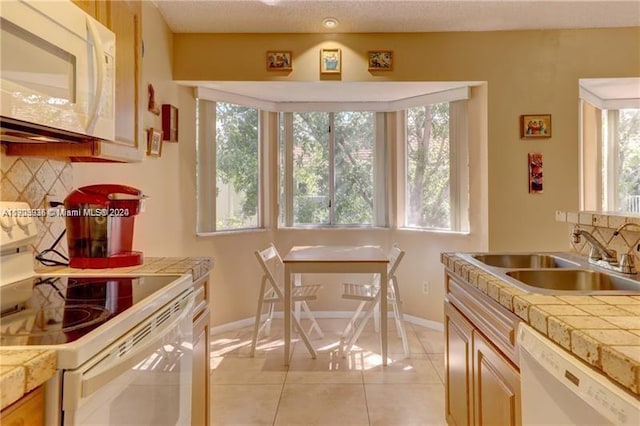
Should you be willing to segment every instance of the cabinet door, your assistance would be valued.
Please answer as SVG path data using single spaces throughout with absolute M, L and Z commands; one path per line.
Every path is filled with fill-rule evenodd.
M 137 1 L 122 1 L 109 1 L 109 21 L 106 25 L 116 34 L 116 91 L 115 95 L 116 125 L 116 135 L 114 144 L 102 144 L 100 154 L 105 157 L 119 158 L 133 160 L 141 160 L 144 149 L 140 128 L 140 90 L 141 42 L 141 3 Z
M 29 425 L 33 426 L 44 425 L 44 394 L 43 387 L 40 386 L 23 397 L 19 400 L 3 410 L 0 415 L 0 423 L 4 426 L 20 426 Z
M 490 343 L 479 333 L 474 331 L 473 335 L 475 384 L 474 385 L 474 417 L 476 425 L 521 425 L 521 413 L 520 406 L 521 402 L 519 373 L 517 369 Z
M 72 0 L 72 2 L 78 6 L 94 18 L 103 24 L 108 26 L 109 18 L 109 2 L 105 1 L 85 0 Z
M 445 300 L 445 325 L 446 347 L 445 353 L 446 377 L 445 387 L 446 391 L 446 417 L 449 425 L 467 426 L 472 424 L 473 406 L 473 364 L 472 360 L 473 352 L 472 324 L 461 315 L 449 302 Z
M 138 128 L 137 111 L 139 106 L 138 91 L 139 54 L 138 41 L 140 37 L 140 3 L 136 1 L 116 1 L 111 4 L 110 28 L 116 35 L 116 110 L 116 141 L 131 146 L 137 146 L 138 142 L 137 132 Z

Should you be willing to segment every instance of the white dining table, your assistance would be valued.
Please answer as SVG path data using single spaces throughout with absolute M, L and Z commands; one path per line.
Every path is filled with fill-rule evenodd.
M 365 273 L 380 274 L 380 283 L 387 283 L 388 279 L 387 274 L 388 258 L 381 248 L 376 246 L 294 246 L 283 259 L 284 267 L 284 358 L 285 365 L 289 365 L 291 357 L 292 294 L 293 276 L 298 274 L 319 273 L 342 274 L 349 273 L 358 274 Z M 381 320 L 380 339 L 382 361 L 383 365 L 387 366 L 387 325 L 388 303 L 379 303 Z M 380 285 L 380 301 L 387 301 L 387 285 Z M 315 357 L 315 353 L 311 354 Z

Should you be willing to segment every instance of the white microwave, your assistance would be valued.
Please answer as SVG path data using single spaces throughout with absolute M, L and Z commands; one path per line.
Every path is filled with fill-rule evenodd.
M 2 142 L 27 142 L 115 140 L 115 34 L 83 11 L 69 0 L 59 1 L 2 0 L 0 7 L 0 54 Z

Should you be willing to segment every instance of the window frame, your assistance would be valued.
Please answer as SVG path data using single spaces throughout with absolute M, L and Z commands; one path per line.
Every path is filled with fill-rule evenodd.
M 459 128 L 465 139 L 464 156 L 460 158 L 460 164 L 466 164 L 466 169 L 459 168 L 460 179 L 466 186 L 465 191 L 459 191 L 458 203 L 462 224 L 460 231 L 447 231 L 424 228 L 404 228 L 404 145 L 403 110 L 409 107 L 445 101 L 471 100 L 471 84 L 459 87 L 389 102 L 304 102 L 276 103 L 207 88 L 198 87 L 195 92 L 196 110 L 196 235 L 202 236 L 263 231 L 270 229 L 360 229 L 393 228 L 419 232 L 428 231 L 470 233 L 469 216 L 469 148 L 466 109 L 465 101 L 465 124 Z M 316 111 L 333 112 L 358 110 L 376 113 L 376 153 L 374 166 L 381 172 L 374 172 L 378 196 L 374 203 L 374 223 L 370 225 L 302 225 L 286 227 L 280 221 L 281 197 L 280 145 L 279 141 L 280 123 L 280 114 L 287 112 L 312 112 Z M 259 164 L 261 168 L 258 186 L 258 227 L 233 230 L 211 231 L 210 224 L 211 212 L 215 207 L 214 191 L 210 190 L 215 163 L 211 163 L 213 157 L 207 155 L 216 145 L 205 142 L 213 127 L 215 131 L 215 120 L 208 126 L 200 126 L 199 110 L 204 101 L 215 106 L 215 102 L 229 102 L 259 110 Z M 294 198 L 292 188 L 287 188 L 288 197 Z M 294 157 L 290 156 L 289 160 L 291 168 Z
M 469 212 L 469 193 L 470 189 L 469 172 L 468 106 L 466 101 L 469 97 L 452 96 L 448 98 L 437 98 L 430 102 L 412 106 L 413 107 L 423 107 L 445 102 L 449 102 L 449 182 L 450 228 L 444 228 L 410 225 L 408 221 L 408 169 L 408 118 L 408 109 L 402 110 L 397 119 L 399 141 L 398 145 L 399 151 L 397 164 L 398 176 L 398 227 L 410 230 L 461 233 L 470 233 Z
M 618 171 L 621 166 L 619 162 L 619 150 L 618 127 L 620 109 L 640 109 L 640 99 L 628 99 L 612 100 L 602 99 L 580 86 L 579 115 L 580 160 L 579 165 L 579 205 L 581 211 L 607 211 L 618 212 L 622 214 L 630 213 L 624 207 L 619 197 Z
M 374 204 L 372 213 L 373 219 L 371 224 L 342 224 L 336 223 L 335 180 L 336 167 L 335 156 L 335 114 L 348 111 L 346 110 L 335 110 L 327 111 L 321 110 L 317 111 L 285 111 L 279 113 L 279 119 L 284 122 L 283 146 L 284 164 L 283 182 L 277 183 L 280 191 L 284 190 L 284 206 L 279 204 L 279 212 L 282 208 L 285 215 L 278 215 L 278 227 L 296 229 L 333 228 L 365 228 L 388 227 L 388 212 L 387 207 L 388 191 L 387 178 L 389 174 L 386 159 L 386 133 L 385 129 L 386 117 L 385 112 L 369 111 L 358 111 L 354 110 L 349 112 L 369 112 L 374 114 L 374 157 L 373 164 Z M 329 222 L 320 224 L 300 224 L 294 223 L 294 195 L 293 154 L 294 135 L 293 130 L 294 114 L 308 112 L 325 113 L 329 115 L 328 143 L 329 169 L 328 173 L 329 187 Z M 284 216 L 284 223 L 280 220 Z
M 268 118 L 262 110 L 253 106 L 236 103 L 232 101 L 215 101 L 206 99 L 196 98 L 196 195 L 197 199 L 196 224 L 196 235 L 201 236 L 254 231 L 265 229 L 265 196 L 264 183 L 266 179 L 265 172 L 269 169 L 266 164 L 265 147 L 266 136 L 269 128 L 267 124 Z M 233 104 L 243 107 L 256 109 L 258 113 L 258 154 L 258 170 L 256 217 L 256 226 L 227 229 L 217 229 L 216 195 L 217 189 L 217 160 L 216 156 L 217 142 L 216 138 L 217 116 L 216 110 L 218 102 Z

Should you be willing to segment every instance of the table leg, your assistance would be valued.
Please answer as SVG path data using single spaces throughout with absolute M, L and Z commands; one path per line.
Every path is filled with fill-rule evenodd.
M 285 366 L 288 366 L 290 361 L 291 339 L 291 325 L 292 303 L 292 286 L 291 273 L 288 266 L 285 263 L 284 274 L 284 304 L 283 308 L 284 320 L 284 362 Z
M 384 268 L 380 273 L 380 329 L 381 347 L 383 366 L 387 366 L 388 337 L 387 333 L 388 329 L 388 303 L 387 299 L 388 287 L 388 282 L 387 267 L 385 263 Z

